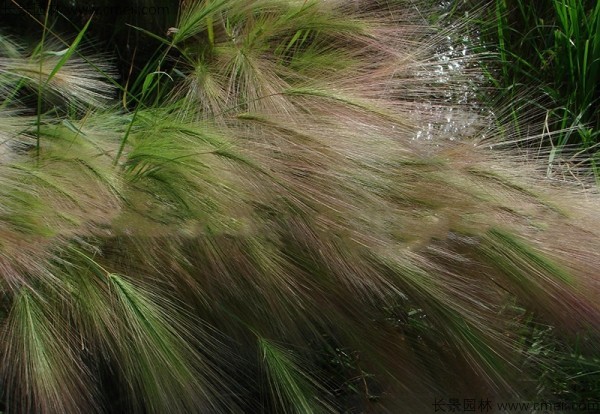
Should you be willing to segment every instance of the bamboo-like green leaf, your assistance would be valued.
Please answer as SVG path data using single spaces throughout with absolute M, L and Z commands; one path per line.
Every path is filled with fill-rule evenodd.
M 59 55 L 60 58 L 54 67 L 48 75 L 46 82 L 47 85 L 51 80 L 56 75 L 75 52 L 76 49 L 83 38 L 93 18 L 88 19 L 88 20 L 71 45 Z

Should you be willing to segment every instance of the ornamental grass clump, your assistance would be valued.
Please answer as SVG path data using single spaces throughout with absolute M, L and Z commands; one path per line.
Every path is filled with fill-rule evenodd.
M 42 45 L 23 45 L 4 34 L 0 39 L 0 234 L 2 394 L 3 410 L 9 413 L 196 413 L 429 412 L 439 398 L 491 398 L 495 401 L 542 398 L 572 399 L 568 375 L 546 376 L 574 351 L 587 361 L 586 384 L 592 384 L 598 356 L 600 238 L 597 192 L 543 179 L 537 166 L 514 153 L 488 150 L 475 136 L 454 142 L 441 135 L 431 142 L 414 139 L 421 127 L 440 121 L 434 112 L 421 110 L 423 103 L 467 115 L 470 109 L 448 102 L 446 91 L 472 79 L 466 70 L 441 81 L 436 73 L 435 47 L 445 38 L 397 2 L 356 1 L 217 0 L 182 3 L 178 20 L 166 28 L 131 27 L 160 45 L 144 66 L 116 69 L 117 60 L 84 52 L 95 47 L 93 15 L 70 38 L 54 30 L 47 16 Z M 541 336 L 554 353 L 539 352 Z

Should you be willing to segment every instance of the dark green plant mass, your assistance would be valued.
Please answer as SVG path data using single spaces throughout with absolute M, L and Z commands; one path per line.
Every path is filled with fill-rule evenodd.
M 483 11 L 476 12 L 477 17 L 468 25 L 472 31 L 479 33 L 479 39 L 487 50 L 493 52 L 497 56 L 485 64 L 489 80 L 494 84 L 501 112 L 506 114 L 503 127 L 507 129 L 530 128 L 537 137 L 529 140 L 535 148 L 541 143 L 552 150 L 548 153 L 548 163 L 552 166 L 560 152 L 568 148 L 567 156 L 575 152 L 588 154 L 588 170 L 594 173 L 598 182 L 598 145 L 600 133 L 600 36 L 600 3 L 593 0 L 546 0 L 533 2 L 520 0 L 495 0 L 484 3 Z M 467 2 L 472 6 L 460 6 L 458 1 L 453 3 L 456 9 L 463 10 L 481 6 L 482 2 Z
M 115 12 L 113 2 L 40 2 L 9 1 L 0 24 L 0 299 L 1 411 L 9 413 L 428 413 L 440 399 L 595 401 L 598 382 L 600 231 L 597 194 L 541 179 L 539 169 L 511 153 L 490 150 L 477 144 L 485 127 L 471 110 L 453 99 L 472 78 L 471 70 L 448 71 L 436 56 L 448 35 L 429 26 L 411 3 L 374 1 L 256 0 L 205 0 L 168 3 L 132 2 Z M 453 142 L 440 122 L 440 111 L 469 124 L 471 138 Z M 164 16 L 140 16 L 134 12 L 150 7 L 165 7 Z M 418 139 L 425 128 L 433 140 Z

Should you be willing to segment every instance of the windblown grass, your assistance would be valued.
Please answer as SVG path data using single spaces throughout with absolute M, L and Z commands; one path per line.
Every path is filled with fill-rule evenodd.
M 0 259 L 2 299 L 2 387 L 7 412 L 209 412 L 428 412 L 437 397 L 529 398 L 560 395 L 559 390 L 536 388 L 535 379 L 548 368 L 551 358 L 535 357 L 532 342 L 543 326 L 551 326 L 556 351 L 575 348 L 585 361 L 598 361 L 600 223 L 593 213 L 599 197 L 546 183 L 535 167 L 506 152 L 491 152 L 470 142 L 429 144 L 413 141 L 420 124 L 434 121 L 418 109 L 423 98 L 443 107 L 444 88 L 433 73 L 437 34 L 397 6 L 361 1 L 359 7 L 339 1 L 232 0 L 189 2 L 169 33 L 155 33 L 162 46 L 135 80 L 115 90 L 110 69 L 74 49 L 67 60 L 53 62 L 44 85 L 57 94 L 43 94 L 42 112 L 36 112 L 37 88 L 26 88 L 31 80 L 14 68 L 26 66 L 35 54 L 22 47 L 3 47 L 0 58 L 2 160 L 0 164 Z M 114 99 L 96 106 L 99 92 Z M 76 88 L 61 88 L 53 82 L 61 79 Z

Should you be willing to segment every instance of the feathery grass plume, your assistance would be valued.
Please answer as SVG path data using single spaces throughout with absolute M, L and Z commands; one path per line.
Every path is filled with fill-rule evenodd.
M 56 306 L 60 306 L 60 301 L 50 295 L 40 297 L 40 292 L 23 287 L 12 299 L 12 309 L 5 321 L 3 340 L 6 344 L 3 363 L 4 369 L 14 383 L 5 385 L 4 389 L 14 390 L 14 393 L 8 394 L 6 403 L 12 411 L 21 412 L 98 412 L 97 406 L 89 402 L 94 400 L 95 389 L 90 374 L 82 360 L 78 347 L 78 337 L 68 330 L 69 322 L 61 319 L 61 314 L 56 312 Z
M 103 106 L 106 102 L 114 97 L 114 88 L 109 84 L 103 81 L 104 75 L 89 65 L 89 63 L 77 58 L 72 58 L 60 67 L 55 74 L 54 70 L 60 65 L 60 57 L 67 51 L 63 49 L 52 53 L 46 51 L 47 57 L 33 56 L 28 59 L 18 58 L 0 58 L 0 71 L 5 73 L 6 79 L 14 84 L 22 82 L 29 87 L 35 90 L 40 82 L 49 88 L 50 92 L 61 97 L 68 102 L 95 107 Z M 103 68 L 107 73 L 109 67 L 104 62 L 98 61 L 97 66 Z
M 13 41 L 10 37 L 0 34 L 0 59 L 17 59 L 22 58 L 22 47 Z M 3 101 L 2 106 L 3 109 L 7 104 L 6 99 L 10 92 L 14 87 L 13 82 L 13 80 L 3 75 L 0 79 L 0 98 Z
M 422 111 L 422 103 L 464 111 L 443 92 L 468 79 L 468 74 L 450 72 L 447 85 L 436 74 L 435 49 L 443 37 L 397 2 L 356 1 L 357 7 L 340 1 L 222 0 L 184 3 L 179 22 L 131 89 L 123 88 L 130 105 L 32 115 L 26 99 L 12 100 L 0 114 L 0 124 L 11 143 L 0 165 L 0 263 L 2 298 L 3 402 L 8 413 L 161 412 L 428 412 L 438 398 L 534 399 L 556 397 L 568 378 L 556 378 L 557 388 L 540 392 L 535 382 L 572 352 L 591 362 L 586 372 L 592 382 L 598 356 L 600 224 L 594 214 L 599 195 L 543 180 L 537 169 L 512 153 L 481 148 L 476 137 L 465 142 L 415 140 L 421 124 L 435 123 L 436 117 Z M 92 81 L 77 99 L 86 104 L 111 84 L 94 65 L 84 68 L 70 66 Z M 544 326 L 551 327 L 555 354 L 548 357 L 533 353 Z M 26 55 L 0 72 L 0 85 L 31 61 Z M 70 55 L 53 78 L 78 59 Z
M 114 78 L 115 74 L 106 58 L 99 56 L 90 59 L 77 56 L 79 46 L 91 21 L 88 21 L 70 44 L 50 30 L 49 31 L 55 38 L 46 41 L 46 26 L 40 42 L 32 51 L 26 54 L 17 50 L 16 46 L 3 38 L 1 42 L 3 46 L 0 50 L 0 72 L 3 80 L 0 86 L 6 83 L 14 84 L 13 90 L 5 99 L 4 105 L 8 105 L 24 86 L 38 93 L 38 116 L 42 109 L 42 100 L 50 100 L 54 107 L 60 107 L 63 100 L 79 109 L 91 106 L 96 107 L 102 106 L 108 101 L 114 98 L 114 87 L 106 82 L 106 78 Z M 48 90 L 51 96 L 44 96 Z
M 176 88 L 175 98 L 185 97 L 184 102 L 193 111 L 205 117 L 219 117 L 231 111 L 259 111 L 290 116 L 306 110 L 306 102 L 300 98 L 303 94 L 328 96 L 333 100 L 355 101 L 359 105 L 367 105 L 366 99 L 375 100 L 380 105 L 400 105 L 424 93 L 410 85 L 417 71 L 421 71 L 421 82 L 426 82 L 423 58 L 430 56 L 432 45 L 407 41 L 407 37 L 414 37 L 428 31 L 424 28 L 414 25 L 399 26 L 397 21 L 393 24 L 368 7 L 360 14 L 343 2 L 303 2 L 262 0 L 250 2 L 229 1 L 226 8 L 217 7 L 219 2 L 196 2 L 183 12 L 170 44 L 181 52 L 178 60 L 183 74 L 190 74 L 180 88 Z M 434 94 L 436 88 L 432 85 L 428 94 Z M 389 11 L 395 16 L 401 17 L 401 13 Z M 400 78 L 405 82 L 389 82 Z M 396 101 L 389 100 L 393 96 L 400 99 Z
M 18 44 L 14 42 L 12 38 L 8 36 L 0 34 L 0 53 L 3 57 L 7 57 L 16 58 L 20 56 L 20 48 Z

